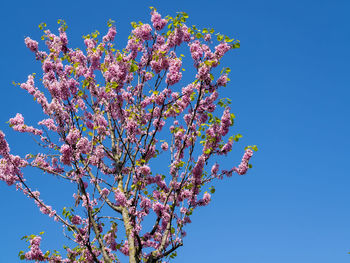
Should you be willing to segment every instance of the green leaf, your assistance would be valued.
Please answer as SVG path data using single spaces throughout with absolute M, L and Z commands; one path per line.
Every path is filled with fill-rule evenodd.
M 238 42 L 234 44 L 233 43 L 233 48 L 240 48 L 240 43 Z
M 138 66 L 136 64 L 132 64 L 130 67 L 130 72 L 134 72 L 138 70 Z
M 218 41 L 222 41 L 224 38 L 224 36 L 220 34 L 218 36 L 217 34 L 217 39 Z
M 196 39 L 197 37 L 198 39 L 203 37 L 203 36 L 199 31 L 196 35 Z
M 233 39 L 231 39 L 227 36 L 225 36 L 225 40 L 224 41 L 228 43 L 229 43 L 233 41 L 235 40 Z
M 241 134 L 236 134 L 238 135 L 235 135 L 234 139 L 233 137 L 234 141 L 238 142 L 239 140 L 239 139 L 243 137 Z
M 230 114 L 230 118 L 232 125 L 233 125 L 235 117 L 236 116 L 232 113 Z
M 38 25 L 39 29 L 43 30 L 47 25 L 45 25 L 47 24 L 43 22 Z
M 203 152 L 206 154 L 210 154 L 211 150 L 209 149 L 208 149 Z
M 115 22 L 114 20 L 110 19 L 109 19 L 107 23 L 108 27 L 112 27 Z

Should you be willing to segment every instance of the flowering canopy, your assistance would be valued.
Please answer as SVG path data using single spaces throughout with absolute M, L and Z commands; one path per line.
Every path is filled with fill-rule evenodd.
M 247 147 L 240 164 L 228 170 L 220 170 L 218 163 L 214 163 L 209 172 L 205 170 L 210 158 L 230 153 L 234 141 L 238 141 L 240 134 L 226 138 L 233 123 L 234 116 L 230 111 L 228 99 L 219 99 L 219 88 L 227 85 L 229 69 L 225 67 L 215 79 L 214 69 L 218 67 L 223 56 L 230 50 L 239 47 L 239 42 L 217 33 L 218 44 L 214 44 L 213 29 L 200 29 L 186 26 L 187 14 L 182 12 L 175 17 L 163 17 L 152 7 L 151 24 L 132 23 L 133 29 L 124 50 L 116 50 L 113 43 L 116 35 L 116 29 L 112 21 L 108 21 L 109 31 L 99 42 L 97 32 L 84 37 L 86 51 L 69 48 L 65 22 L 61 20 L 58 36 L 40 25 L 48 52 L 39 50 L 39 43 L 27 37 L 24 42 L 42 64 L 43 92 L 34 84 L 35 76 L 31 75 L 19 86 L 32 95 L 47 117 L 39 122 L 37 128 L 26 125 L 23 116 L 19 113 L 8 122 L 15 131 L 31 134 L 39 139 L 42 151 L 36 154 L 28 153 L 24 158 L 11 154 L 4 133 L 0 130 L 0 180 L 12 185 L 34 200 L 41 212 L 62 223 L 68 232 L 67 237 L 76 244 L 67 248 L 65 257 L 57 252 L 42 252 L 40 248 L 41 237 L 33 235 L 24 237 L 30 242 L 30 252 L 20 252 L 21 259 L 54 262 L 120 262 L 119 252 L 127 256 L 130 262 L 157 262 L 175 257 L 177 248 L 183 245 L 186 224 L 191 222 L 190 217 L 196 207 L 208 205 L 212 197 L 206 190 L 214 192 L 214 188 L 208 189 L 208 182 L 235 174 L 244 175 L 250 166 L 249 160 L 257 146 Z M 62 216 L 40 198 L 40 192 L 31 189 L 23 174 L 24 167 L 34 167 L 45 173 L 63 178 L 77 185 L 77 192 L 73 194 L 76 208 L 64 208 Z M 185 85 L 179 83 L 183 76 L 183 55 L 178 53 L 188 47 L 193 62 L 195 75 L 193 81 Z M 170 157 L 169 170 L 156 174 L 154 160 L 162 154 Z M 219 118 L 214 115 L 218 106 L 223 108 Z M 150 227 L 143 223 L 146 218 L 154 221 Z

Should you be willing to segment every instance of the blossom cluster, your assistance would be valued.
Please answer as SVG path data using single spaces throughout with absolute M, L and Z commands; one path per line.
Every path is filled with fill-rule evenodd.
M 246 173 L 253 153 L 251 149 L 246 150 L 240 165 L 229 170 L 221 170 L 216 162 L 207 173 L 206 168 L 211 159 L 226 155 L 232 150 L 234 138 L 226 139 L 234 122 L 230 108 L 219 101 L 219 89 L 228 84 L 228 72 L 217 74 L 215 70 L 226 53 L 237 46 L 222 39 L 216 44 L 208 30 L 201 32 L 197 29 L 186 25 L 187 14 L 181 12 L 175 17 L 163 17 L 153 8 L 150 23 L 132 23 L 133 28 L 125 48 L 116 50 L 114 41 L 118 33 L 112 23 L 100 42 L 96 32 L 84 37 L 85 50 L 70 48 L 66 31 L 66 24 L 62 24 L 57 35 L 44 28 L 44 37 L 48 52 L 39 50 L 38 42 L 27 37 L 25 43 L 42 65 L 42 88 L 38 87 L 33 74 L 20 87 L 28 92 L 42 108 L 45 118 L 38 122 L 39 128 L 26 125 L 23 116 L 19 113 L 8 121 L 14 131 L 30 133 L 38 138 L 43 151 L 34 154 L 28 153 L 24 159 L 10 154 L 10 149 L 2 131 L 0 131 L 0 179 L 10 185 L 15 184 L 26 195 L 33 198 L 40 211 L 62 223 L 71 234 L 71 238 L 77 245 L 76 249 L 66 248 L 66 259 L 56 253 L 44 258 L 51 262 L 109 262 L 118 261 L 118 252 L 129 256 L 132 262 L 157 262 L 182 245 L 186 233 L 185 228 L 191 221 L 191 215 L 196 208 L 208 205 L 213 197 L 208 191 L 209 183 L 225 174 L 229 176 L 234 172 L 241 175 Z M 27 166 L 37 168 L 43 172 L 65 179 L 76 185 L 77 191 L 73 193 L 75 205 L 80 209 L 65 209 L 61 216 L 40 198 L 40 193 L 29 188 L 22 171 Z M 177 50 L 186 50 L 193 60 L 195 80 L 183 85 L 184 55 Z M 26 259 L 42 261 L 44 257 L 39 247 L 41 238 L 37 236 L 30 241 L 30 251 L 25 254 Z M 160 173 L 156 170 L 168 160 L 169 170 Z M 144 223 L 155 218 L 151 227 Z M 113 213 L 104 216 L 105 210 Z

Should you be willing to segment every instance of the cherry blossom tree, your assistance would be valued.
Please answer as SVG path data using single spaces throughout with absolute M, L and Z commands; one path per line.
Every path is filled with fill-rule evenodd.
M 85 51 L 68 47 L 67 26 L 61 19 L 58 34 L 53 34 L 43 23 L 38 27 L 42 28 L 47 51 L 39 50 L 38 42 L 27 37 L 24 42 L 42 65 L 41 89 L 35 83 L 35 75 L 29 75 L 26 82 L 16 84 L 29 93 L 40 106 L 46 118 L 39 121 L 35 127 L 27 124 L 20 112 L 8 121 L 11 128 L 18 132 L 31 134 L 41 148 L 40 152 L 28 154 L 22 157 L 12 154 L 4 134 L 0 130 L 0 179 L 32 199 L 41 211 L 62 225 L 70 246 L 65 246 L 65 251 L 44 252 L 40 249 L 41 235 L 31 235 L 23 237 L 30 243 L 30 251 L 20 251 L 20 259 L 50 262 L 119 262 L 122 254 L 126 255 L 131 263 L 168 261 L 176 256 L 176 249 L 183 245 L 186 225 L 191 223 L 191 215 L 198 207 L 208 205 L 215 190 L 210 184 L 215 180 L 229 177 L 234 173 L 243 176 L 251 166 L 248 162 L 257 146 L 247 146 L 240 164 L 227 170 L 221 169 L 216 161 L 230 152 L 234 142 L 239 140 L 240 134 L 228 134 L 235 117 L 229 110 L 230 99 L 219 98 L 219 89 L 228 85 L 230 68 L 219 69 L 220 62 L 226 52 L 239 47 L 239 42 L 221 34 L 215 34 L 213 29 L 200 29 L 186 26 L 187 14 L 181 11 L 174 17 L 163 17 L 151 7 L 151 24 L 132 23 L 132 30 L 125 48 L 117 51 L 114 41 L 117 32 L 113 20 L 108 22 L 108 33 L 100 39 L 97 31 L 84 37 Z M 73 195 L 72 203 L 63 208 L 63 212 L 57 212 L 52 205 L 45 202 L 38 191 L 25 176 L 25 171 L 28 167 L 35 168 L 43 173 L 67 180 L 77 186 L 77 190 Z M 184 72 L 183 63 L 186 51 L 191 60 L 189 72 L 191 80 L 187 83 L 181 83 Z M 168 161 L 166 168 L 158 172 L 157 167 Z

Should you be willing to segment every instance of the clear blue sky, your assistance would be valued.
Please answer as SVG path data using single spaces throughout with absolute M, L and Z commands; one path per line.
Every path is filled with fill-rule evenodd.
M 6 133 L 14 153 L 24 153 L 22 147 L 30 147 L 29 138 L 10 131 L 5 122 L 17 112 L 22 112 L 27 120 L 39 120 L 35 116 L 40 112 L 39 108 L 23 90 L 12 87 L 12 81 L 23 82 L 29 73 L 40 72 L 38 64 L 34 62 L 33 56 L 22 42 L 27 35 L 39 40 L 41 33 L 37 26 L 44 21 L 54 30 L 58 18 L 67 20 L 69 37 L 73 47 L 82 46 L 81 36 L 97 29 L 105 33 L 107 20 L 111 18 L 117 22 L 117 40 L 125 44 L 131 21 L 149 21 L 149 6 L 155 6 L 162 15 L 185 11 L 190 15 L 189 23 L 201 27 L 212 27 L 221 32 L 241 40 L 241 49 L 231 52 L 223 62 L 232 68 L 230 84 L 223 91 L 223 95 L 233 99 L 232 109 L 236 116 L 236 131 L 242 133 L 244 137 L 225 161 L 225 165 L 238 164 L 244 144 L 258 144 L 259 150 L 253 159 L 254 167 L 247 176 L 235 177 L 219 183 L 211 205 L 197 211 L 188 229 L 188 235 L 174 262 L 283 263 L 349 263 L 350 239 L 350 175 L 349 171 L 350 155 L 350 109 L 349 105 L 350 91 L 350 1 L 330 0 L 261 1 L 257 0 L 238 1 L 234 0 L 211 1 L 205 0 L 147 1 L 143 0 L 125 1 L 62 1 L 6 1 L 2 4 L 1 25 L 1 83 L 0 126 Z M 0 243 L 0 262 L 18 262 L 17 253 L 28 245 L 19 238 L 24 235 L 44 231 L 44 249 L 60 249 L 64 241 L 60 226 L 40 213 L 32 202 L 1 182 L 0 187 L 1 228 Z M 42 196 L 50 203 L 60 205 L 71 199 L 57 181 L 33 172 L 28 175 L 32 188 L 46 186 Z

